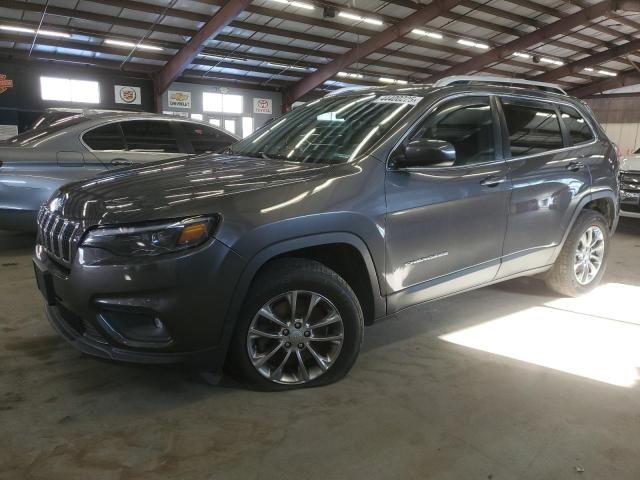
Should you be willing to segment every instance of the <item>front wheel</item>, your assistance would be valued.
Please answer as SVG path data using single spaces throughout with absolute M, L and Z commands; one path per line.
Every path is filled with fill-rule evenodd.
M 338 274 L 316 261 L 291 258 L 276 261 L 258 276 L 250 289 L 245 307 L 238 321 L 231 346 L 232 368 L 252 387 L 262 390 L 281 390 L 322 385 L 334 382 L 343 377 L 349 371 L 358 355 L 363 334 L 363 315 L 358 299 L 350 287 Z
M 596 211 L 586 210 L 581 212 L 568 236 L 559 256 L 547 275 L 546 282 L 551 289 L 563 295 L 574 297 L 585 293 L 596 287 L 604 274 L 609 248 L 610 239 L 608 223 L 603 215 Z

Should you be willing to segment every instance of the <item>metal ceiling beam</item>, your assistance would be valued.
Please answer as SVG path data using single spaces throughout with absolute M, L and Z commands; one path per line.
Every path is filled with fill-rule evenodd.
M 510 3 L 527 8 L 531 10 L 546 14 L 558 18 L 564 18 L 572 14 L 557 10 L 557 9 L 542 5 L 531 0 L 504 0 Z M 611 28 L 603 25 L 590 25 L 590 28 L 611 36 L 615 38 L 623 38 L 628 40 L 632 40 L 633 36 L 626 35 Z M 567 3 L 582 7 L 589 6 L 588 4 L 584 4 L 580 2 L 573 2 L 570 1 Z
M 494 48 L 467 61 L 461 63 L 431 78 L 430 81 L 435 81 L 444 77 L 452 75 L 464 74 L 481 70 L 491 64 L 503 61 L 514 52 L 525 50 L 539 43 L 547 42 L 549 38 L 566 32 L 571 29 L 589 22 L 592 20 L 609 14 L 614 6 L 615 0 L 605 0 L 548 25 L 501 46 Z
M 568 94 L 578 97 L 585 97 L 606 91 L 627 86 L 640 84 L 640 73 L 635 70 L 629 70 L 620 74 L 616 77 L 601 80 L 588 85 L 569 90 Z
M 193 61 L 201 51 L 205 48 L 206 42 L 214 38 L 248 6 L 251 0 L 228 0 L 224 6 L 220 8 L 200 30 L 165 65 L 154 77 L 154 86 L 156 95 L 161 96 Z
M 593 67 L 621 56 L 640 50 L 640 38 L 622 45 L 612 48 L 608 50 L 585 58 L 565 65 L 549 72 L 533 77 L 536 81 L 552 81 L 569 76 L 586 68 Z
M 314 72 L 306 76 L 286 92 L 285 104 L 290 105 L 305 94 L 315 88 L 340 71 L 410 32 L 415 28 L 439 16 L 442 12 L 446 12 L 456 4 L 456 0 L 434 0 L 434 2 L 424 7 L 392 26 L 373 36 Z

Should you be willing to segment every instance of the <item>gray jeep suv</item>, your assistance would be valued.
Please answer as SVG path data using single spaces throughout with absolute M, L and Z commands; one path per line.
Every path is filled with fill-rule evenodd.
M 158 363 L 187 361 L 216 381 L 225 363 L 255 389 L 282 389 L 325 384 L 340 379 L 349 371 L 359 352 L 364 325 L 412 305 L 524 275 L 544 274 L 549 287 L 565 295 L 578 295 L 595 287 L 602 277 L 619 210 L 618 161 L 615 150 L 584 104 L 551 85 L 499 80 L 479 80 L 450 78 L 434 85 L 341 92 L 304 105 L 231 147 L 229 153 L 160 162 L 110 173 L 62 187 L 41 210 L 34 263 L 38 284 L 46 300 L 47 315 L 58 332 L 80 351 L 101 357 L 134 362 Z

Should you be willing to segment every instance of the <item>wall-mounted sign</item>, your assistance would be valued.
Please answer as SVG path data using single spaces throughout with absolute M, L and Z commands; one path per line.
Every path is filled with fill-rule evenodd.
M 6 78 L 6 75 L 2 74 L 0 74 L 0 94 L 1 94 L 7 91 L 8 89 L 13 87 L 13 81 Z
M 272 114 L 273 112 L 272 104 L 272 99 L 262 98 L 253 98 L 254 113 L 265 114 Z
M 115 102 L 121 104 L 130 104 L 141 105 L 141 91 L 140 87 L 133 87 L 129 86 L 115 85 Z
M 191 108 L 191 92 L 179 91 L 173 91 L 169 90 L 168 93 L 168 107 L 173 108 Z

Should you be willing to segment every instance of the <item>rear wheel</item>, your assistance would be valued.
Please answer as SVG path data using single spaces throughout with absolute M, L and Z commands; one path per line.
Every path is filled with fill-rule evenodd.
M 570 296 L 578 296 L 591 290 L 599 284 L 605 270 L 609 247 L 609 231 L 608 224 L 604 216 L 598 212 L 591 210 L 581 212 L 572 229 L 554 265 L 547 275 L 546 282 L 551 289 L 563 295 Z
M 327 384 L 342 378 L 351 368 L 359 352 L 363 331 L 363 315 L 356 296 L 347 283 L 333 271 L 318 262 L 302 259 L 283 259 L 275 262 L 257 277 L 250 290 L 245 307 L 238 321 L 230 352 L 233 367 L 246 383 L 255 388 L 263 390 L 281 390 Z

